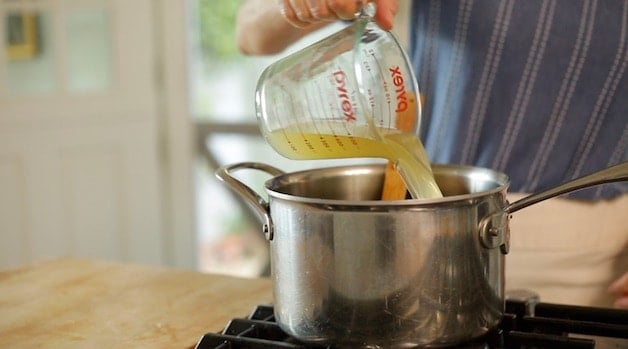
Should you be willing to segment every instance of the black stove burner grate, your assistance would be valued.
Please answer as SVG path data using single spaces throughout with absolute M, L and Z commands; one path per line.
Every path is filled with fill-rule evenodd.
M 599 348 L 596 342 L 624 344 L 611 344 L 603 348 L 628 348 L 628 311 L 604 308 L 583 307 L 543 303 L 531 304 L 527 301 L 506 300 L 506 312 L 498 329 L 475 341 L 450 348 L 469 349 L 594 349 Z M 247 318 L 232 319 L 221 333 L 206 333 L 196 345 L 196 349 L 259 349 L 274 348 L 313 349 L 332 349 L 332 346 L 305 344 L 289 336 L 275 322 L 272 306 L 258 305 Z
M 292 338 L 281 329 L 274 320 L 273 307 L 268 305 L 258 305 L 246 319 L 235 318 L 230 321 L 227 326 L 220 334 L 210 333 L 204 335 L 196 346 L 196 349 L 254 349 L 277 348 L 327 348 L 324 346 L 319 346 L 305 345 Z

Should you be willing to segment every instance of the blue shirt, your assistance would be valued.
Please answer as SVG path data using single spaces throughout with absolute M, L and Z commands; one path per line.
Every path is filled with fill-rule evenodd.
M 628 160 L 628 1 L 612 0 L 474 0 L 414 0 L 411 16 L 410 54 L 424 100 L 420 134 L 432 162 L 467 164 L 491 168 L 507 174 L 511 179 L 510 192 L 537 192 L 593 172 Z M 570 197 L 591 199 L 612 198 L 628 191 L 627 183 L 615 183 L 575 192 Z

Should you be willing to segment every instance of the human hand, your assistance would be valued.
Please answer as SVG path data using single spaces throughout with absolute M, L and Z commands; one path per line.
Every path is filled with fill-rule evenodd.
M 615 300 L 614 307 L 619 308 L 628 309 L 628 271 L 621 277 L 613 282 L 609 288 L 609 292 L 617 296 L 617 299 Z
M 345 19 L 352 19 L 359 10 L 367 1 L 365 0 L 276 0 L 282 15 L 290 24 L 296 27 L 303 28 L 315 23 L 326 22 Z M 374 18 L 375 22 L 384 30 L 388 30 L 392 29 L 394 16 L 396 15 L 398 8 L 398 0 L 369 0 L 375 3 L 376 7 L 376 12 Z

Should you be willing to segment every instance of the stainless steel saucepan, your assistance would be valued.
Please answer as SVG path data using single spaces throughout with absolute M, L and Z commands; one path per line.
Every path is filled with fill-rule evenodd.
M 216 175 L 251 205 L 263 221 L 263 230 L 270 243 L 272 276 L 274 284 L 274 306 L 277 323 L 288 333 L 306 342 L 326 342 L 352 347 L 406 347 L 416 345 L 442 345 L 463 342 L 483 335 L 500 321 L 504 308 L 504 273 L 505 255 L 508 251 L 510 214 L 542 200 L 590 186 L 628 179 L 628 163 L 609 168 L 509 204 L 506 199 L 509 180 L 506 175 L 488 169 L 455 165 L 435 165 L 432 170 L 445 197 L 441 199 L 421 200 L 379 201 L 384 173 L 383 165 L 365 165 L 325 168 L 287 173 L 262 163 L 238 163 L 218 169 Z M 234 177 L 232 173 L 244 169 L 261 170 L 273 176 L 265 185 L 268 201 Z

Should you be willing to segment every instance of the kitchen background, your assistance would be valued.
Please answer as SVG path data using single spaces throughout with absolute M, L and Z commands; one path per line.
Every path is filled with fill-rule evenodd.
M 214 179 L 213 172 L 218 166 L 243 161 L 265 161 L 287 171 L 338 164 L 338 161 L 290 161 L 279 156 L 259 137 L 254 108 L 254 90 L 260 71 L 281 56 L 245 57 L 238 53 L 235 44 L 235 14 L 241 1 L 185 0 L 0 0 L 0 37 L 5 48 L 0 50 L 0 269 L 49 258 L 73 256 L 163 265 L 253 277 L 267 272 L 267 247 L 258 222 L 227 188 Z M 242 173 L 241 178 L 262 192 L 266 174 Z M 291 47 L 284 55 L 339 29 L 340 23 Z

